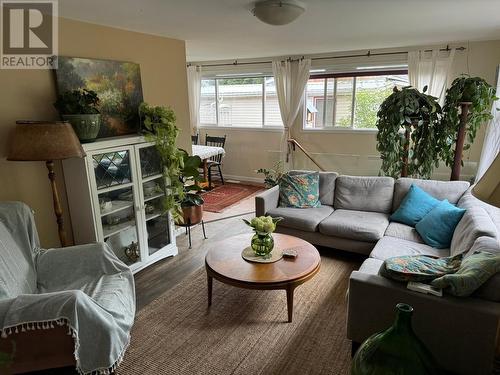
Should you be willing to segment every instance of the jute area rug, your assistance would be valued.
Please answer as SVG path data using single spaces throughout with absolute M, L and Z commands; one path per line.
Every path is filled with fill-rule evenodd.
M 180 284 L 141 310 L 137 315 L 130 346 L 117 373 L 125 375 L 152 374 L 209 375 L 246 374 L 350 374 L 350 343 L 346 338 L 346 293 L 349 274 L 360 265 L 356 260 L 322 256 L 321 271 L 313 278 L 295 290 L 293 323 L 287 323 L 286 295 L 284 291 L 260 291 L 235 288 L 214 280 L 212 307 L 207 308 L 206 275 L 204 269 L 199 269 Z

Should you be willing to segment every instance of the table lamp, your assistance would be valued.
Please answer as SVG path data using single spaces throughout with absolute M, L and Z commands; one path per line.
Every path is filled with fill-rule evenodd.
M 481 178 L 473 188 L 472 193 L 475 197 L 487 203 L 496 207 L 500 207 L 500 151 L 493 162 Z
M 54 160 L 61 160 L 76 157 L 82 158 L 86 155 L 73 129 L 69 123 L 65 122 L 20 121 L 17 121 L 15 130 L 9 141 L 9 148 L 7 160 L 12 161 L 45 161 L 48 171 L 48 177 L 52 188 L 54 209 L 55 214 L 58 227 L 58 232 L 61 245 L 63 247 L 68 245 L 64 228 L 61 204 L 55 180 L 54 164 Z

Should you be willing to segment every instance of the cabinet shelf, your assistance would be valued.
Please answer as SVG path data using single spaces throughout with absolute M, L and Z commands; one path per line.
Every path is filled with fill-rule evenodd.
M 146 222 L 150 220 L 154 219 L 161 216 L 162 215 L 161 211 L 160 213 L 156 213 L 146 214 Z
M 156 193 L 150 196 L 145 196 L 144 198 L 144 202 L 145 202 L 161 197 L 163 197 L 165 195 L 162 191 L 162 193 Z
M 97 193 L 99 194 L 106 193 L 122 189 L 128 188 L 133 186 L 133 183 L 132 182 L 128 183 L 115 185 L 105 188 L 101 189 L 97 189 Z
M 112 208 L 108 210 L 102 211 L 101 212 L 101 217 L 104 217 L 111 214 L 116 213 L 122 210 L 124 210 L 128 208 L 133 207 L 133 202 L 127 201 L 115 200 L 110 202 L 112 202 Z
M 133 219 L 114 225 L 103 225 L 103 235 L 104 239 L 121 232 L 132 227 L 136 226 L 135 220 Z
M 143 184 L 144 183 L 161 178 L 162 176 L 163 178 L 163 174 L 154 174 L 156 175 L 152 175 L 148 177 L 142 179 Z

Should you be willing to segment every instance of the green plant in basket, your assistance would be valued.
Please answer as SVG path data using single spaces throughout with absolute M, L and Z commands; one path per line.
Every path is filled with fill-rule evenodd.
M 243 219 L 246 224 L 254 229 L 255 233 L 251 241 L 251 246 L 253 250 L 257 256 L 261 256 L 265 258 L 269 258 L 272 251 L 274 247 L 274 241 L 271 234 L 275 231 L 277 223 L 284 219 L 280 217 L 274 218 L 270 216 L 262 216 L 254 218 L 250 221 Z

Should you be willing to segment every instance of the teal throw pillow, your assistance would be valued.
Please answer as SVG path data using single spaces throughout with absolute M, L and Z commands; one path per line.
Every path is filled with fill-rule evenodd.
M 456 272 L 459 268 L 461 263 L 462 254 L 452 257 L 439 258 L 425 255 L 403 256 L 389 258 L 385 260 L 380 272 L 382 276 L 399 281 L 404 281 L 427 282 L 447 274 Z
M 431 285 L 437 288 L 445 289 L 451 294 L 462 297 L 469 296 L 490 278 L 500 271 L 500 253 L 482 252 L 477 252 L 468 256 L 463 260 L 461 265 L 456 273 L 442 276 L 432 281 Z
M 415 228 L 425 243 L 435 248 L 449 248 L 454 231 L 466 210 L 457 207 L 451 204 L 447 200 L 443 200 L 436 206 L 421 220 L 416 224 Z
M 402 223 L 410 226 L 414 226 L 428 213 L 441 202 L 424 191 L 416 185 L 412 184 L 397 210 L 390 216 L 390 220 Z
M 312 173 L 298 174 L 294 175 L 286 174 L 280 179 L 279 186 L 279 206 L 284 207 L 303 208 L 318 207 L 321 205 L 319 199 L 319 172 L 314 172 Z

